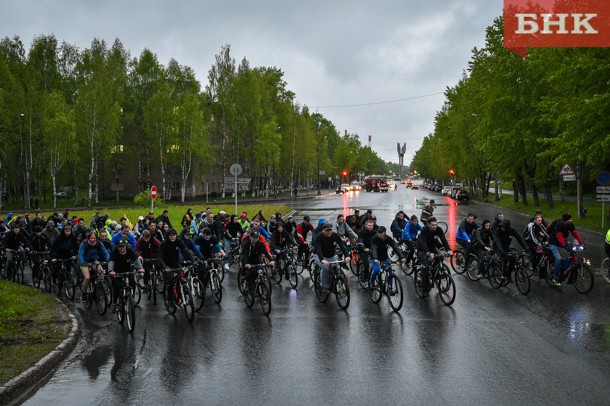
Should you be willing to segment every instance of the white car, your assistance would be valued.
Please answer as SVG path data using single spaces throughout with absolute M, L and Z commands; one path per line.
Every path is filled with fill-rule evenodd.
M 348 184 L 341 184 L 340 188 L 343 193 L 348 193 L 350 190 L 350 185 Z
M 451 191 L 451 186 L 447 186 L 443 187 L 443 188 L 441 192 L 441 194 L 445 196 L 449 195 L 449 194 Z

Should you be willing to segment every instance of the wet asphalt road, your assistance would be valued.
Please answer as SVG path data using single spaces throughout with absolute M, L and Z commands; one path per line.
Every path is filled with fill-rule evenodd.
M 453 307 L 444 307 L 437 294 L 421 300 L 415 295 L 412 277 L 401 276 L 406 298 L 400 313 L 393 313 L 385 297 L 378 305 L 371 302 L 368 292 L 359 288 L 356 279 L 350 276 L 351 303 L 347 311 L 340 311 L 332 296 L 325 305 L 318 302 L 305 272 L 295 292 L 284 283 L 273 288 L 271 316 L 264 317 L 259 306 L 247 310 L 236 286 L 235 269 L 225 278 L 223 300 L 219 307 L 209 300 L 190 326 L 181 312 L 169 317 L 160 301 L 156 307 L 144 300 L 137 312 L 136 329 L 132 337 L 109 313 L 103 318 L 77 304 L 69 304 L 83 326 L 83 335 L 75 351 L 24 404 L 33 405 L 128 405 L 143 404 L 339 404 L 463 404 L 608 405 L 610 397 L 610 286 L 597 276 L 593 291 L 582 296 L 571 285 L 554 290 L 534 279 L 530 294 L 522 297 L 513 285 L 496 291 L 485 281 L 474 283 L 464 276 L 454 276 L 458 293 Z M 478 214 L 479 220 L 495 216 L 495 209 L 485 205 L 454 205 L 452 200 L 424 190 L 412 191 L 401 188 L 396 192 L 335 195 L 294 203 L 301 213 L 310 213 L 315 223 L 319 217 L 335 218 L 338 213 L 350 214 L 354 207 L 374 209 L 379 223 L 388 226 L 397 210 L 419 215 L 422 203 L 431 197 L 442 203 L 435 211 L 438 218 L 450 224 L 450 235 L 454 235 L 460 220 L 469 210 Z M 597 269 L 601 255 L 601 236 L 591 236 L 588 254 Z M 525 217 L 509 216 L 519 231 L 525 224 Z

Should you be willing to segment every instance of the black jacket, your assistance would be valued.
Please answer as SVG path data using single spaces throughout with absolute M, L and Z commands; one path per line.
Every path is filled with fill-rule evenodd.
M 445 249 L 446 250 L 450 250 L 450 248 L 444 233 L 438 226 L 434 232 L 426 225 L 420 233 L 416 241 L 416 247 L 418 251 L 423 253 L 434 252 L 437 246 L 437 242 L 440 242 Z

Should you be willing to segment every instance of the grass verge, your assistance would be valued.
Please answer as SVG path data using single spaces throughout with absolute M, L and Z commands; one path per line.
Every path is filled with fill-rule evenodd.
M 491 199 L 488 203 L 526 214 L 534 215 L 536 210 L 539 209 L 543 211 L 543 216 L 547 222 L 560 218 L 564 212 L 572 214 L 574 223 L 576 227 L 605 233 L 610 225 L 610 204 L 606 204 L 606 215 L 604 224 L 605 230 L 601 228 L 602 210 L 601 203 L 584 203 L 587 210 L 586 218 L 579 219 L 577 213 L 576 202 L 568 202 L 554 201 L 554 209 L 549 208 L 546 199 L 540 199 L 540 207 L 533 206 L 533 198 L 527 197 L 531 205 L 525 206 L 520 202 L 515 205 L 513 196 L 509 195 L 505 195 L 498 201 Z
M 71 320 L 65 313 L 62 306 L 52 296 L 44 294 L 32 288 L 5 281 L 0 281 L 0 385 L 1 385 L 28 369 L 50 352 L 66 338 L 72 326 Z

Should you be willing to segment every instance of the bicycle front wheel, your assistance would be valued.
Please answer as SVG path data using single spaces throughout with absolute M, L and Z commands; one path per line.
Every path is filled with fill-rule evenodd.
M 401 308 L 403 304 L 403 290 L 401 282 L 399 278 L 392 274 L 388 276 L 386 283 L 387 294 L 390 305 L 394 312 L 398 312 Z
M 320 273 L 315 273 L 313 279 L 314 287 L 317 299 L 322 303 L 326 303 L 328 299 L 329 293 L 322 293 L 321 288 L 320 281 L 321 283 L 320 278 L 321 278 Z
M 258 292 L 260 304 L 264 315 L 267 316 L 270 314 L 271 308 L 271 293 L 267 286 L 270 286 L 266 283 L 260 283 L 259 286 L 259 292 Z
M 497 264 L 492 264 L 488 270 L 489 279 L 491 286 L 495 289 L 499 289 L 503 284 L 502 272 L 501 267 Z
M 338 305 L 340 309 L 345 310 L 349 307 L 350 299 L 350 294 L 349 287 L 347 283 L 347 279 L 343 273 L 340 273 L 335 280 L 335 290 L 336 300 Z
M 381 273 L 380 271 L 375 278 L 374 283 L 372 286 L 369 279 L 369 291 L 372 302 L 378 304 L 381 299 L 383 293 L 382 292 L 382 286 Z
M 171 289 L 171 285 L 166 283 L 164 285 L 163 294 L 164 304 L 169 315 L 173 315 L 176 313 L 177 309 L 175 302 L 170 300 L 169 295 L 173 295 L 175 293 L 172 291 L 168 292 L 168 289 Z
M 130 294 L 128 294 L 125 303 L 125 317 L 127 326 L 130 333 L 134 333 L 133 332 L 135 328 L 136 319 L 135 308 L 135 304 L 133 299 Z
M 292 289 L 296 289 L 298 285 L 298 274 L 297 274 L 295 266 L 291 263 L 287 266 L 288 279 L 289 277 L 289 283 Z
M 584 264 L 581 259 L 578 269 L 571 271 L 575 273 L 573 281 L 575 289 L 579 292 L 585 294 L 591 291 L 594 285 L 594 278 L 593 273 L 589 267 L 589 266 Z
M 443 230 L 444 234 L 447 234 L 448 226 L 446 222 L 442 221 L 438 221 L 437 224 L 440 229 Z
M 211 290 L 213 299 L 215 304 L 220 304 L 222 300 L 222 284 L 221 280 L 217 274 L 213 273 L 211 277 Z
M 456 293 L 456 289 L 454 281 L 452 277 L 449 274 L 443 273 L 438 276 L 438 289 L 441 300 L 446 306 L 452 305 L 455 299 Z
M 479 275 L 479 270 L 480 258 L 475 255 L 470 255 L 469 260 L 469 262 L 467 268 L 467 276 L 473 281 L 477 281 L 479 280 L 478 273 Z
M 361 259 L 359 259 L 358 264 L 358 281 L 361 288 L 366 288 L 368 287 L 369 277 L 370 277 L 369 273 L 368 264 L 366 263 Z
M 452 268 L 455 273 L 460 275 L 464 273 L 466 269 L 465 267 L 466 263 L 466 259 L 463 251 L 461 250 L 456 250 L 450 258 L 450 263 Z
M 193 286 L 192 293 L 194 304 L 194 308 L 195 312 L 199 312 L 202 308 L 204 304 L 205 294 L 205 288 L 203 282 L 197 278 L 193 278 L 192 282 Z
M 530 278 L 525 270 L 520 266 L 518 266 L 515 272 L 515 283 L 518 289 L 521 294 L 526 295 L 530 292 L 531 284 Z
M 102 317 L 106 312 L 108 305 L 106 298 L 106 295 L 104 291 L 104 282 L 97 282 L 95 286 L 93 295 L 94 295 L 95 304 L 97 313 Z
M 194 319 L 194 314 L 195 314 L 193 297 L 190 290 L 186 286 L 182 286 L 181 288 L 183 296 L 183 306 L 186 318 L 189 323 L 192 323 Z
M 137 283 L 131 287 L 132 291 L 133 298 L 134 302 L 135 305 L 139 305 L 141 298 L 141 288 L 139 283 Z

